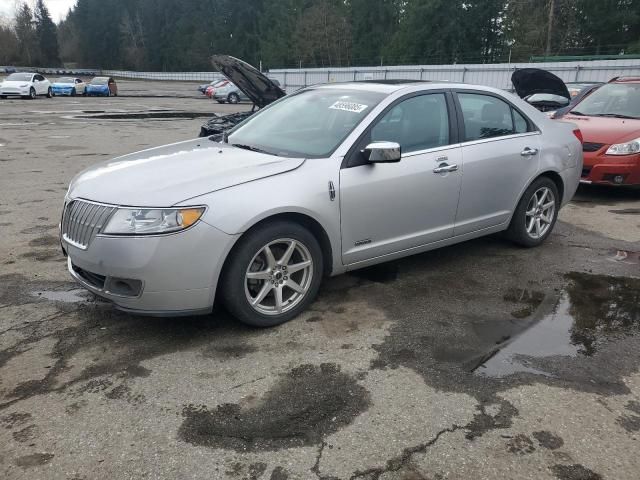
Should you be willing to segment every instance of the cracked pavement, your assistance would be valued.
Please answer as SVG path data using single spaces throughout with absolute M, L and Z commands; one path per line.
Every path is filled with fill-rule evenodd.
M 83 167 L 120 154 L 196 136 L 203 118 L 126 118 L 127 112 L 141 114 L 160 108 L 198 114 L 233 111 L 197 95 L 193 84 L 121 82 L 120 88 L 137 94 L 148 89 L 161 95 L 176 87 L 180 98 L 66 98 L 0 101 L 0 477 L 8 479 L 186 478 L 286 480 L 291 479 L 557 479 L 561 480 L 636 479 L 640 470 L 640 335 L 640 191 L 581 187 L 575 200 L 562 211 L 556 230 L 544 246 L 530 251 L 516 247 L 496 235 L 326 280 L 312 309 L 283 327 L 267 330 L 248 329 L 217 308 L 211 316 L 173 319 L 142 318 L 123 314 L 77 287 L 68 276 L 57 240 L 57 225 L 67 183 Z M 115 113 L 118 118 L 81 118 L 96 112 Z

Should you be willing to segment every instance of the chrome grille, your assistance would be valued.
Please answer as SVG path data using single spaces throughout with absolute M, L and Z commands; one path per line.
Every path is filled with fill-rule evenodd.
M 63 239 L 72 245 L 82 249 L 87 249 L 92 240 L 101 230 L 116 209 L 115 207 L 90 202 L 79 200 L 74 200 L 66 205 L 62 221 L 62 231 Z

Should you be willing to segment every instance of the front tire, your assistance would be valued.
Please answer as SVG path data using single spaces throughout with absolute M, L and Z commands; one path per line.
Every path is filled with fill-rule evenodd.
M 239 103 L 240 99 L 239 95 L 235 93 L 230 93 L 228 96 L 228 103 L 231 104 L 235 104 Z
M 230 313 L 243 323 L 257 327 L 272 327 L 286 322 L 296 317 L 307 308 L 317 295 L 323 272 L 323 258 L 320 246 L 316 238 L 308 230 L 296 223 L 287 221 L 278 221 L 257 228 L 247 233 L 234 249 L 221 277 L 221 299 Z
M 516 209 L 507 233 L 508 238 L 517 244 L 527 248 L 537 247 L 543 243 L 551 233 L 556 223 L 560 204 L 558 189 L 555 183 L 549 177 L 540 177 L 531 184 L 522 197 Z
M 77 92 L 75 88 L 73 90 L 72 88 L 71 95 L 73 97 L 75 97 L 77 94 Z
M 51 87 L 49 87 L 46 95 L 48 99 L 53 97 L 53 92 Z
M 28 98 L 32 100 L 35 100 L 37 96 L 35 88 L 31 87 L 30 89 Z

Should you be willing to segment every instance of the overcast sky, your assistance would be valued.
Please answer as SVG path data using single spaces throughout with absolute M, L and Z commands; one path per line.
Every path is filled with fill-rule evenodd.
M 50 12 L 53 19 L 56 23 L 66 16 L 69 9 L 75 4 L 76 0 L 44 0 Z M 0 0 L 0 16 L 8 17 L 12 17 L 15 11 L 16 5 L 23 2 L 19 0 Z M 32 6 L 35 0 L 26 0 Z

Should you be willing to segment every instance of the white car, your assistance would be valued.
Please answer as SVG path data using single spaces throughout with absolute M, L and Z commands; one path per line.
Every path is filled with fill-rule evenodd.
M 39 95 L 51 98 L 53 94 L 51 83 L 43 75 L 35 73 L 13 73 L 6 78 L 0 85 L 0 98 L 5 98 L 8 96 L 20 96 L 24 98 L 34 99 Z

